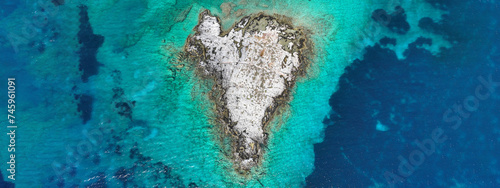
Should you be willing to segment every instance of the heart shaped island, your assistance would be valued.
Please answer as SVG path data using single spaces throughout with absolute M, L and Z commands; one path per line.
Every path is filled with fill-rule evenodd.
M 241 173 L 249 170 L 253 167 L 260 165 L 269 135 L 269 125 L 274 116 L 279 115 L 280 108 L 285 108 L 291 97 L 290 95 L 297 77 L 304 75 L 309 63 L 308 56 L 312 48 L 307 36 L 308 31 L 301 27 L 293 27 L 291 18 L 279 15 L 267 15 L 263 13 L 254 14 L 243 18 L 227 31 L 223 31 L 218 17 L 214 16 L 207 10 L 200 13 L 199 24 L 194 28 L 195 34 L 188 37 L 185 50 L 193 62 L 197 63 L 198 70 L 196 75 L 208 79 L 213 79 L 214 85 L 210 95 L 216 106 L 215 111 L 217 122 L 223 136 L 231 144 L 231 151 L 228 157 L 234 162 L 235 168 Z

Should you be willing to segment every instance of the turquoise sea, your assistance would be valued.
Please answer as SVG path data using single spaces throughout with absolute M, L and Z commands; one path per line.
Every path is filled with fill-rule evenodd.
M 473 99 L 477 85 L 498 80 L 500 30 L 498 19 L 500 2 L 493 0 L 482 1 L 394 0 L 313 0 L 306 1 L 276 0 L 196 1 L 188 0 L 13 0 L 0 3 L 0 93 L 8 93 L 8 78 L 15 78 L 16 94 L 15 100 L 16 149 L 14 153 L 8 151 L 10 124 L 7 119 L 0 121 L 0 175 L 0 187 L 392 187 L 494 187 L 500 185 L 498 108 L 499 96 L 491 85 L 480 89 L 490 92 L 487 98 Z M 239 174 L 228 157 L 216 122 L 215 105 L 208 97 L 214 82 L 196 75 L 196 62 L 187 61 L 183 54 L 186 41 L 199 21 L 199 14 L 206 9 L 220 19 L 223 29 L 227 30 L 245 16 L 261 12 L 289 16 L 294 25 L 304 27 L 313 45 L 313 53 L 308 58 L 311 62 L 305 76 L 299 77 L 291 91 L 291 99 L 269 125 L 269 138 L 261 164 L 245 175 Z M 436 128 L 442 128 L 449 140 L 441 144 L 418 165 L 412 164 L 420 155 L 412 159 L 411 153 L 419 148 L 414 140 L 424 141 Z M 15 154 L 15 180 L 9 178 L 10 154 Z M 0 105 L 7 115 L 8 96 L 1 94 Z M 402 174 L 397 170 L 404 161 L 413 166 Z M 450 124 L 460 121 L 462 128 L 450 130 Z M 457 113 L 459 105 L 465 112 Z

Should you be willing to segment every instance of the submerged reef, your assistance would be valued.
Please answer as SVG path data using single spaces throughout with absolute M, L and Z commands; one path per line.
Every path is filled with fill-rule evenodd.
M 102 45 L 104 41 L 104 37 L 102 35 L 98 35 L 94 34 L 92 27 L 89 21 L 88 11 L 87 13 L 88 7 L 81 4 L 79 7 L 80 11 L 80 20 L 79 18 L 80 23 L 78 35 L 78 40 L 81 45 L 81 47 L 78 52 L 80 60 L 79 70 L 83 72 L 81 77 L 83 82 L 88 82 L 89 77 L 98 74 L 99 67 L 101 62 L 98 62 L 96 57 L 98 50 Z
M 263 13 L 254 14 L 243 18 L 227 31 L 222 30 L 219 18 L 212 16 L 208 10 L 199 14 L 199 23 L 194 29 L 196 33 L 188 38 L 185 50 L 193 62 L 197 63 L 198 69 L 197 73 L 200 77 L 214 80 L 210 98 L 214 101 L 217 120 L 216 124 L 220 126 L 220 131 L 225 140 L 230 140 L 231 148 L 227 155 L 234 163 L 235 168 L 241 173 L 250 169 L 260 163 L 267 144 L 269 123 L 278 112 L 290 99 L 290 91 L 293 87 L 297 76 L 304 74 L 308 64 L 307 54 L 311 52 L 312 47 L 307 37 L 307 30 L 300 27 L 294 27 L 291 23 L 291 18 L 279 15 L 267 15 Z

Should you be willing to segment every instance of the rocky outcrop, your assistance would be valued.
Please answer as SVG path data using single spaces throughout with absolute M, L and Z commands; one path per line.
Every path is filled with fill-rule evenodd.
M 267 15 L 261 13 L 244 17 L 228 31 L 222 31 L 219 18 L 211 15 L 209 11 L 205 11 L 200 14 L 199 23 L 195 28 L 196 33 L 188 38 L 185 50 L 199 68 L 199 76 L 215 80 L 212 97 L 217 106 L 218 123 L 221 127 L 221 134 L 231 139 L 231 152 L 230 156 L 233 160 L 237 169 L 244 171 L 258 164 L 262 160 L 263 149 L 267 143 L 268 133 L 266 126 L 275 115 L 278 108 L 289 101 L 290 90 L 294 85 L 297 76 L 303 74 L 308 63 L 306 54 L 311 48 L 307 39 L 306 31 L 302 28 L 293 27 L 290 18 L 278 15 Z

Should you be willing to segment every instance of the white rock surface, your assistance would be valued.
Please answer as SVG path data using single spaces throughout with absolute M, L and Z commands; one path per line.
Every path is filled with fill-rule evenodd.
M 286 89 L 286 81 L 293 81 L 292 71 L 296 70 L 300 65 L 297 51 L 292 54 L 283 48 L 291 49 L 295 44 L 290 42 L 284 47 L 278 42 L 280 38 L 279 34 L 291 28 L 284 26 L 278 25 L 274 22 L 269 22 L 265 29 L 252 32 L 244 32 L 235 28 L 243 28 L 248 24 L 248 18 L 241 21 L 226 36 L 220 36 L 221 32 L 221 27 L 216 18 L 208 14 L 204 14 L 198 27 L 198 32 L 194 39 L 201 41 L 206 50 L 206 60 L 199 65 L 206 67 L 206 70 L 216 71 L 222 74 L 222 86 L 226 91 L 224 96 L 229 112 L 229 116 L 232 122 L 236 122 L 234 129 L 244 137 L 244 151 L 251 156 L 259 153 L 257 145 L 264 142 L 263 117 L 264 119 L 266 109 L 274 104 L 274 98 L 282 94 Z M 250 167 L 257 161 L 251 157 L 240 161 L 242 167 Z M 194 51 L 195 47 L 192 46 L 188 48 Z M 238 152 L 234 152 L 236 158 L 238 158 Z

